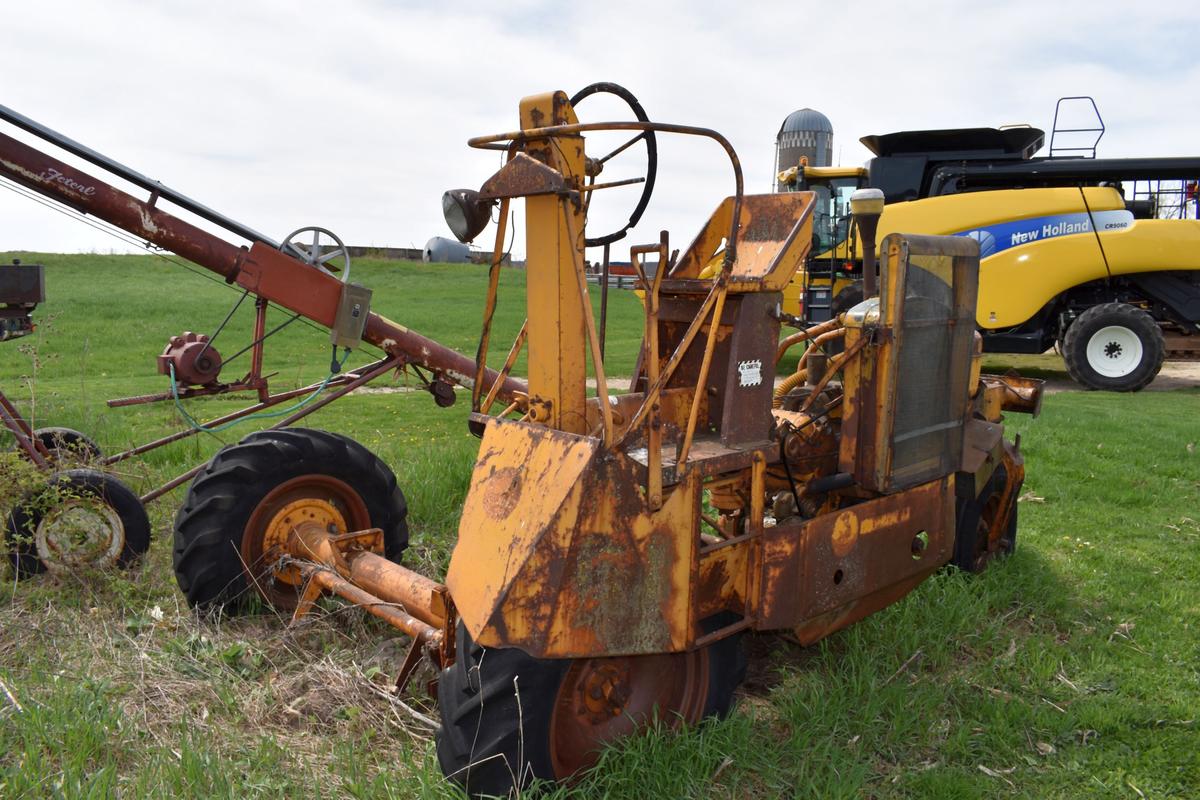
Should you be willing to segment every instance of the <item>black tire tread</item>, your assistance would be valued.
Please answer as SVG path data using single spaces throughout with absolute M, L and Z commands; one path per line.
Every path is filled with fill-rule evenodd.
M 384 530 L 385 557 L 397 562 L 408 543 L 405 499 L 390 468 L 363 445 L 343 435 L 314 429 L 294 428 L 254 432 L 238 443 L 221 449 L 195 478 L 175 519 L 173 561 L 177 582 L 192 606 L 207 608 L 218 606 L 239 607 L 249 593 L 240 554 L 240 536 L 253 510 L 274 486 L 297 475 L 316 473 L 331 474 L 347 482 L 363 497 L 373 525 Z
M 65 427 L 46 427 L 33 430 L 34 436 L 52 453 L 59 450 L 64 450 L 75 453 L 78 457 L 87 460 L 97 460 L 103 457 L 102 451 L 98 444 L 89 436 L 77 430 Z
M 557 694 L 571 661 L 567 659 L 536 659 L 515 648 L 485 648 L 475 643 L 460 621 L 457 632 L 455 663 L 441 672 L 438 694 L 442 722 L 436 737 L 438 760 L 444 774 L 474 796 L 506 795 L 527 787 L 533 780 L 554 781 L 548 733 Z M 704 716 L 725 717 L 733 709 L 735 688 L 744 681 L 748 660 L 738 633 L 709 646 L 710 681 Z M 722 614 L 704 626 L 708 633 L 734 621 Z
M 1002 492 L 1007 479 L 1007 469 L 1000 464 L 990 477 L 983 491 L 959 508 L 956 517 L 956 537 L 951 564 L 961 570 L 973 573 L 978 573 L 986 570 L 986 564 L 981 568 L 977 566 L 975 558 L 979 538 L 978 524 L 980 516 L 990 497 L 997 492 Z M 1008 527 L 1003 546 L 997 554 L 1006 557 L 1014 552 L 1016 547 L 1018 509 L 1017 502 L 1020 486 L 1012 495 Z

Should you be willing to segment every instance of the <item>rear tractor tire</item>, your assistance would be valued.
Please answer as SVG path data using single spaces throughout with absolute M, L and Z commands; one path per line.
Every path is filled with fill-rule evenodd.
M 604 658 L 538 659 L 514 648 L 489 648 L 476 644 L 460 621 L 457 632 L 455 663 L 442 672 L 438 692 L 442 724 L 437 734 L 437 753 L 442 772 L 473 797 L 518 794 L 535 781 L 566 782 L 594 764 L 603 746 L 645 729 L 656 717 L 669 726 L 698 723 L 707 716 L 725 717 L 732 708 L 734 691 L 745 678 L 746 659 L 738 633 L 693 652 Z M 714 630 L 731 620 L 716 618 L 705 629 Z
M 390 468 L 362 445 L 347 437 L 319 430 L 296 428 L 257 432 L 219 451 L 193 481 L 174 525 L 174 568 L 178 584 L 191 605 L 203 609 L 243 607 L 255 593 L 276 609 L 295 608 L 302 579 L 293 571 L 275 569 L 278 552 L 296 518 L 316 519 L 341 533 L 379 527 L 383 531 L 385 556 L 397 562 L 407 545 L 406 503 Z
M 1161 328 L 1146 311 L 1125 303 L 1108 303 L 1088 308 L 1071 323 L 1063 337 L 1061 346 L 1067 371 L 1074 380 L 1090 390 L 1138 391 L 1150 383 L 1160 371 L 1167 350 Z
M 51 475 L 48 489 L 32 492 L 8 514 L 5 535 L 10 560 L 18 578 L 27 578 L 45 571 L 64 573 L 72 570 L 128 566 L 150 547 L 151 532 L 148 517 L 137 495 L 112 475 L 89 469 L 73 469 Z

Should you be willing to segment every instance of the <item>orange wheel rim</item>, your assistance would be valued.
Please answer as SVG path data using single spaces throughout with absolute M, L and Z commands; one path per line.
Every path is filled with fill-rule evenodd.
M 994 491 L 988 498 L 981 510 L 978 523 L 976 562 L 976 568 L 981 568 L 988 562 L 998 549 L 1000 540 L 1005 532 L 998 530 L 993 530 L 994 524 L 998 519 L 1000 510 L 1000 497 Z
M 243 530 L 240 552 L 251 582 L 262 596 L 275 607 L 291 608 L 296 605 L 298 588 L 302 580 L 298 570 L 293 567 L 278 567 L 277 562 L 286 551 L 285 546 L 294 526 L 301 522 L 317 522 L 334 534 L 370 528 L 370 515 L 358 492 L 341 480 L 327 475 L 310 474 L 296 477 L 272 489 L 256 506 Z
M 698 722 L 702 717 L 707 699 L 708 679 L 708 654 L 702 650 L 694 652 L 575 660 L 571 663 L 560 687 L 550 721 L 550 754 L 555 775 L 561 780 L 593 765 L 602 747 L 608 743 L 643 730 L 656 719 L 670 727 Z

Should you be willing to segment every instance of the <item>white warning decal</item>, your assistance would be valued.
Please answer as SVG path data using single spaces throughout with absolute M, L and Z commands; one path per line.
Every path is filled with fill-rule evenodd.
M 739 373 L 739 385 L 742 387 L 753 387 L 762 384 L 762 361 L 756 360 L 739 361 L 737 366 Z

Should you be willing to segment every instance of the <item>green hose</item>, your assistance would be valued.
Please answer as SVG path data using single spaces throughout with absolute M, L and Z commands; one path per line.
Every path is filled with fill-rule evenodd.
M 288 415 L 305 407 L 320 395 L 327 387 L 330 381 L 339 373 L 349 357 L 350 349 L 346 348 L 342 359 L 338 361 L 336 357 L 336 347 L 335 345 L 330 373 L 314 391 L 303 399 L 289 407 L 281 410 L 259 412 L 216 426 L 206 426 L 196 421 L 184 407 L 179 396 L 174 364 L 170 363 L 170 380 L 171 394 L 177 411 L 189 425 L 193 429 L 200 432 L 213 433 L 222 431 L 247 421 L 258 419 L 271 419 Z

